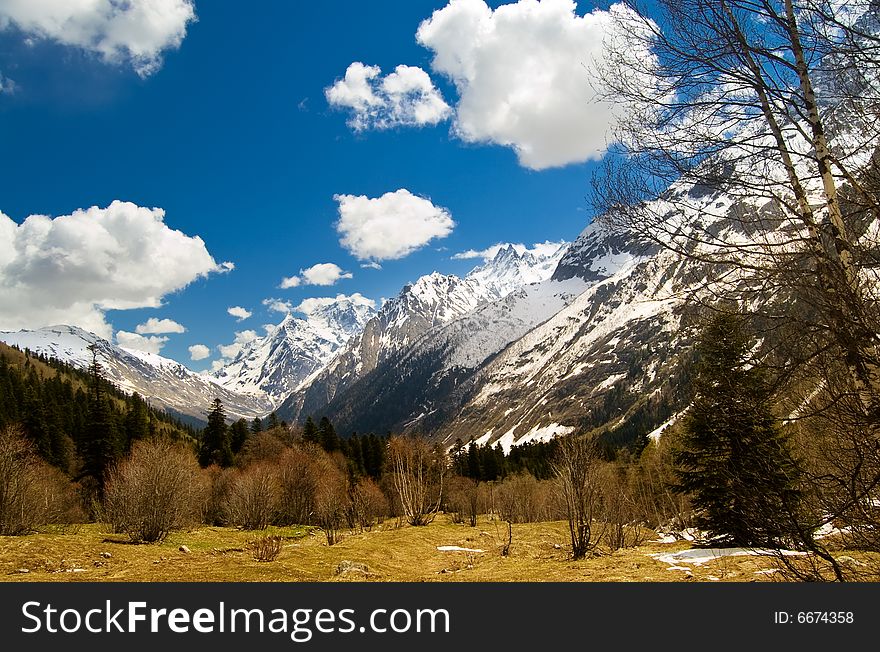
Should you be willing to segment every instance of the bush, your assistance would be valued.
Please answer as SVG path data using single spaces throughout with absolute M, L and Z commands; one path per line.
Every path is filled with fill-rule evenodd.
M 236 474 L 232 469 L 224 469 L 217 465 L 212 465 L 203 471 L 203 481 L 206 487 L 205 498 L 202 508 L 202 521 L 208 524 L 218 526 L 226 526 L 229 522 L 229 517 L 227 513 L 227 508 Z
M 148 440 L 136 442 L 129 456 L 109 472 L 105 488 L 104 513 L 116 532 L 124 532 L 135 542 L 154 542 L 163 540 L 170 532 L 192 526 L 199 521 L 205 492 L 199 465 L 194 453 L 184 445 L 164 438 L 156 438 Z
M 309 524 L 313 517 L 316 488 L 316 480 L 319 474 L 317 458 L 324 453 L 313 446 L 287 448 L 277 461 L 280 505 L 274 522 L 279 525 Z
M 45 463 L 38 455 L 31 442 L 15 427 L 0 428 L 0 535 L 18 535 L 33 531 L 37 526 L 72 523 L 80 519 L 83 515 L 73 486 L 61 472 Z
M 351 492 L 351 512 L 353 524 L 363 529 L 369 529 L 377 519 L 380 523 L 389 512 L 389 506 L 387 498 L 377 484 L 371 478 L 361 478 L 353 488 Z
M 564 518 L 564 511 L 561 503 L 557 483 L 548 480 L 540 481 L 530 474 L 526 473 L 508 477 L 494 489 L 494 504 L 502 520 L 518 523 L 551 521 Z
M 338 539 L 338 530 L 344 521 L 346 512 L 349 508 L 348 485 L 348 480 L 345 473 L 336 465 L 331 457 L 325 454 L 319 458 L 315 487 L 315 522 L 324 530 L 328 545 L 333 545 Z
M 244 470 L 236 472 L 227 500 L 225 510 L 229 523 L 246 530 L 263 530 L 272 522 L 278 512 L 279 498 L 279 487 L 277 469 L 272 465 L 263 463 L 251 466 Z
M 480 484 L 477 480 L 460 476 L 454 476 L 449 481 L 445 499 L 446 510 L 452 513 L 454 523 L 468 523 L 471 527 L 475 527 L 480 509 L 481 497 Z
M 283 537 L 275 535 L 266 535 L 253 540 L 250 544 L 254 559 L 261 562 L 270 562 L 276 560 L 282 549 Z

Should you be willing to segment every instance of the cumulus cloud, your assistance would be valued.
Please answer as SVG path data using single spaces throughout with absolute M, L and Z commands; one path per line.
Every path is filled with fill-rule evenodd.
M 471 249 L 457 253 L 452 256 L 453 260 L 476 259 L 481 259 L 488 261 L 494 259 L 498 252 L 511 246 L 521 255 L 527 252 L 539 258 L 553 255 L 563 246 L 567 244 L 565 241 L 554 242 L 548 241 L 541 243 L 536 243 L 529 247 L 521 243 L 498 243 L 482 250 L 477 250 Z
M 603 40 L 611 28 L 611 12 L 623 10 L 618 6 L 578 16 L 575 0 L 523 0 L 491 9 L 484 0 L 451 0 L 447 6 L 436 11 L 418 27 L 417 41 L 434 52 L 431 69 L 451 79 L 460 95 L 455 110 L 454 132 L 465 142 L 492 143 L 514 148 L 522 166 L 538 170 L 601 158 L 607 147 L 606 136 L 615 116 L 612 104 L 595 101 L 596 92 L 587 69 L 603 58 Z
M 136 333 L 141 335 L 148 334 L 179 333 L 184 333 L 186 330 L 184 326 L 170 319 L 165 319 L 149 318 L 147 322 L 137 325 L 135 329 Z
M 364 306 L 375 309 L 376 305 L 375 301 L 366 297 L 360 293 L 354 293 L 350 295 L 339 294 L 335 297 L 306 298 L 292 310 L 309 316 L 317 313 L 330 306 L 345 303 Z
M 233 359 L 241 351 L 242 347 L 258 338 L 258 334 L 252 330 L 243 330 L 245 331 L 236 332 L 234 341 L 230 344 L 226 345 L 219 345 L 217 348 L 223 358 L 228 359 Z
M 234 317 L 239 321 L 242 321 L 251 317 L 253 313 L 240 306 L 228 307 L 227 312 L 228 314 Z
M 193 0 L 65 0 L 61 1 L 5 0 L 0 5 L 0 30 L 12 25 L 32 39 L 45 39 L 94 53 L 108 63 L 131 65 L 139 76 L 146 77 L 157 71 L 162 65 L 162 52 L 179 48 L 185 36 L 188 25 L 196 19 Z
M 145 336 L 135 333 L 124 331 L 118 331 L 116 334 L 116 340 L 118 345 L 124 348 L 158 355 L 169 338 L 164 336 Z
M 294 307 L 291 302 L 279 299 L 271 298 L 263 300 L 262 304 L 271 312 L 277 312 L 283 314 L 288 314 L 294 311 Z
M 109 339 L 113 331 L 105 319 L 105 311 L 160 307 L 164 296 L 212 273 L 226 271 L 230 266 L 217 264 L 200 237 L 186 235 L 165 225 L 163 209 L 141 207 L 129 202 L 115 201 L 105 208 L 93 207 L 54 218 L 43 215 L 30 215 L 20 225 L 0 211 L 0 314 L 0 329 L 36 328 L 61 323 L 79 326 Z
M 352 274 L 348 272 L 344 272 L 339 266 L 333 263 L 320 263 L 306 269 L 301 269 L 299 275 L 291 277 L 284 278 L 281 283 L 280 288 L 285 289 L 296 287 L 303 285 L 328 286 L 333 285 L 340 280 L 353 278 Z
M 206 345 L 200 344 L 196 344 L 187 348 L 190 354 L 190 359 L 193 361 L 198 361 L 203 360 L 210 357 L 210 349 Z
M 451 110 L 427 73 L 419 67 L 400 65 L 391 73 L 383 78 L 379 66 L 370 66 L 355 61 L 347 69 L 344 77 L 325 90 L 325 97 L 331 106 L 348 110 L 352 114 L 347 124 L 356 131 L 371 129 L 387 129 L 400 126 L 417 126 L 435 125 L 449 117 Z
M 401 189 L 376 198 L 369 198 L 365 196 L 343 195 L 333 196 L 339 205 L 338 210 L 340 218 L 336 225 L 337 232 L 341 235 L 340 244 L 359 259 L 375 262 L 402 258 L 424 246 L 434 239 L 447 237 L 455 225 L 448 210 L 434 205 L 429 199 L 416 196 L 406 189 Z

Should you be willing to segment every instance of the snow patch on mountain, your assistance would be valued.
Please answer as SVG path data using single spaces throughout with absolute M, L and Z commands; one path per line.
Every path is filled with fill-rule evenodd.
M 303 318 L 289 314 L 271 332 L 244 345 L 235 358 L 211 376 L 214 381 L 233 391 L 266 398 L 276 406 L 330 360 L 352 336 L 360 332 L 369 319 L 375 314 L 374 302 L 359 295 L 349 296 L 341 295 L 335 298 L 311 300 L 302 309 L 309 311 Z
M 87 368 L 93 360 L 89 346 L 95 346 L 106 378 L 127 393 L 138 392 L 157 407 L 204 420 L 211 403 L 216 397 L 221 399 L 230 417 L 251 418 L 264 415 L 271 410 L 271 404 L 263 397 L 242 395 L 220 386 L 208 378 L 191 370 L 177 362 L 158 355 L 119 347 L 96 335 L 74 326 L 60 325 L 15 332 L 0 332 L 0 340 L 10 345 L 54 358 L 82 369 Z

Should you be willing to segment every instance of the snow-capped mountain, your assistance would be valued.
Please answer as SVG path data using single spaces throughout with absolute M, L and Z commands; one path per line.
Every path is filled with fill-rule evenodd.
M 417 281 L 404 287 L 398 295 L 385 303 L 377 314 L 367 322 L 361 334 L 354 338 L 323 368 L 304 381 L 301 388 L 279 407 L 279 414 L 288 419 L 319 412 L 339 393 L 416 343 L 428 332 L 469 314 L 484 305 L 500 300 L 527 285 L 549 279 L 567 248 L 567 242 L 545 253 L 520 249 L 513 245 L 501 247 L 492 259 L 486 261 L 464 277 L 434 273 L 420 277 Z
M 156 355 L 119 347 L 98 336 L 77 327 L 64 325 L 14 332 L 0 332 L 0 340 L 10 345 L 55 358 L 80 368 L 87 368 L 93 359 L 88 346 L 96 345 L 98 354 L 98 362 L 103 365 L 105 377 L 126 392 L 137 392 L 149 399 L 154 407 L 160 407 L 169 412 L 204 420 L 214 398 L 221 399 L 229 417 L 251 418 L 271 412 L 271 405 L 265 397 L 241 394 L 230 390 L 172 360 Z
M 213 378 L 222 386 L 232 391 L 267 398 L 274 405 L 281 402 L 309 376 L 324 366 L 351 337 L 361 331 L 366 323 L 375 313 L 373 302 L 359 295 L 323 300 L 314 300 L 306 317 L 300 318 L 289 314 L 269 333 L 246 344 L 231 362 L 213 374 Z

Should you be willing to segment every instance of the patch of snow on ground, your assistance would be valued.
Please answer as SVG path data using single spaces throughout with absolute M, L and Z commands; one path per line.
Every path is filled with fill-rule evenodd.
M 704 548 L 702 549 L 692 549 L 671 553 L 656 553 L 648 555 L 661 562 L 675 566 L 683 563 L 698 566 L 718 559 L 723 557 L 756 555 L 763 556 L 778 554 L 789 556 L 804 555 L 804 552 L 786 550 L 776 551 L 760 549 L 732 548 Z
M 485 551 L 481 549 L 474 549 L 451 545 L 446 545 L 444 546 L 437 546 L 437 550 L 445 552 L 465 552 L 480 553 L 484 553 Z

